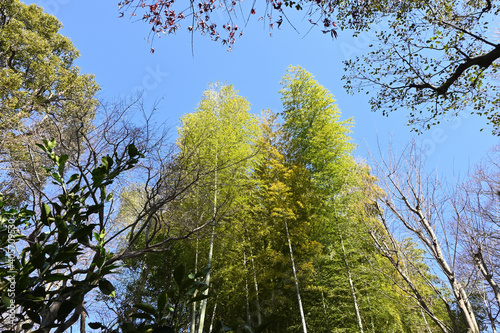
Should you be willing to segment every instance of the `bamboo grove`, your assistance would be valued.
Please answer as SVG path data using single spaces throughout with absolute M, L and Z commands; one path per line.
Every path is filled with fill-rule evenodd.
M 169 218 L 182 224 L 184 215 L 200 224 L 211 219 L 211 225 L 203 234 L 177 243 L 168 255 L 149 255 L 127 265 L 140 279 L 127 280 L 129 296 L 123 299 L 123 309 L 129 309 L 132 301 L 151 301 L 169 285 L 175 285 L 171 272 L 180 264 L 185 264 L 188 271 L 196 273 L 208 268 L 203 277 L 208 288 L 202 292 L 210 297 L 186 306 L 183 312 L 186 332 L 212 332 L 218 321 L 235 330 L 268 332 L 425 332 L 438 329 L 425 315 L 416 302 L 397 286 L 405 283 L 377 250 L 369 232 L 374 229 L 384 232 L 375 207 L 376 197 L 383 193 L 367 165 L 353 157 L 354 146 L 349 136 L 353 123 L 351 119 L 343 120 L 331 93 L 314 80 L 312 75 L 300 67 L 290 67 L 282 82 L 281 98 L 284 108 L 279 112 L 264 110 L 260 117 L 250 112 L 250 104 L 230 86 L 221 84 L 209 85 L 196 111 L 182 117 L 178 142 L 181 156 L 190 153 L 185 169 L 203 166 L 207 172 L 178 206 L 167 208 Z M 445 314 L 445 306 L 423 280 L 433 278 L 428 268 L 423 278 L 419 272 L 410 272 L 430 301 L 434 312 Z M 408 239 L 407 251 L 411 252 L 416 265 L 425 267 L 422 254 Z M 131 200 L 124 200 L 122 210 L 130 210 Z M 126 190 L 121 194 L 124 198 L 138 195 Z

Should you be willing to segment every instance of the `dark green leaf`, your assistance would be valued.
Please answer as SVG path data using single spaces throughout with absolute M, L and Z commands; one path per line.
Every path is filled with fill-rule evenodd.
M 56 317 L 59 321 L 64 321 L 69 314 L 75 309 L 78 303 L 70 300 L 66 300 L 62 302 Z
M 86 239 L 90 238 L 94 229 L 97 224 L 90 224 L 86 226 L 84 226 L 75 231 L 71 237 L 71 239 Z
M 52 205 L 55 210 L 56 215 L 60 215 L 62 211 L 62 210 L 61 206 L 56 203 L 52 203 Z
M 99 187 L 104 179 L 105 175 L 105 171 L 101 168 L 97 168 L 92 171 L 92 176 L 93 186 L 95 187 Z
M 195 277 L 199 278 L 203 278 L 207 275 L 210 270 L 210 269 L 211 268 L 207 267 L 201 271 L 197 273 L 196 273 Z
M 144 319 L 152 321 L 154 321 L 154 317 L 147 313 L 141 312 L 143 313 L 137 313 L 133 314 L 130 316 L 131 318 L 140 319 Z
M 180 264 L 174 271 L 173 273 L 174 279 L 177 285 L 180 286 L 182 285 L 183 277 L 184 277 L 186 268 L 184 264 Z
M 115 288 L 111 283 L 111 282 L 104 278 L 99 281 L 99 289 L 106 295 L 113 297 L 115 296 Z
M 36 142 L 36 146 L 37 146 L 43 150 L 43 151 L 47 152 L 47 150 L 45 146 L 46 145 L 44 145 L 37 143 Z M 44 141 L 46 141 L 45 139 Z
M 139 152 L 133 143 L 127 146 L 128 150 L 129 157 L 134 158 L 132 157 L 136 157 L 139 153 Z
M 137 333 L 138 331 L 134 326 L 133 324 L 129 323 L 123 323 L 121 326 L 122 331 L 125 333 Z
M 51 255 L 57 251 L 58 251 L 59 247 L 57 243 L 51 243 L 53 244 L 46 245 L 44 249 L 44 252 L 50 255 Z
M 49 204 L 43 203 L 41 209 L 41 220 L 44 225 L 49 226 L 50 224 L 49 219 L 51 211 Z
M 71 183 L 79 178 L 79 175 L 78 174 L 75 174 L 71 175 L 67 182 L 66 183 L 66 184 L 70 184 Z
M 11 307 L 10 306 L 13 300 L 4 295 L 1 296 L 2 303 L 6 305 L 7 307 Z
M 55 260 L 65 262 L 70 261 L 74 261 L 75 257 L 76 258 L 83 253 L 79 251 L 73 251 L 67 250 L 69 251 L 63 251 L 57 254 L 55 258 Z
M 61 245 L 63 245 L 66 241 L 67 240 L 69 231 L 66 222 L 62 220 L 58 224 L 58 243 Z
M 108 156 L 105 156 L 101 158 L 101 162 L 107 172 L 105 173 L 109 172 L 109 170 L 113 164 L 113 160 L 112 158 Z
M 65 166 L 65 162 L 66 163 L 68 159 L 68 155 L 64 154 L 66 155 L 61 155 L 58 161 L 58 170 L 60 175 L 63 175 Z
M 103 325 L 100 323 L 96 322 L 92 322 L 88 324 L 89 327 L 93 329 L 98 329 L 102 328 L 104 329 L 107 327 Z
M 207 289 L 208 287 L 209 286 L 205 283 L 200 281 L 195 281 L 193 284 L 196 289 L 200 291 L 203 291 Z
M 45 263 L 45 258 L 44 253 L 39 253 L 37 254 L 32 256 L 31 258 L 31 262 L 35 268 L 40 269 L 42 269 Z
M 99 212 L 99 210 L 104 206 L 101 204 L 95 204 L 97 205 L 93 205 L 89 206 L 89 207 L 86 213 L 88 214 L 86 215 L 89 215 Z
M 163 292 L 161 292 L 158 297 L 157 302 L 158 311 L 162 311 L 164 309 L 167 302 L 167 295 L 165 291 Z
M 33 326 L 33 324 L 31 323 L 24 323 L 21 327 L 23 328 L 21 329 L 27 330 L 31 329 Z
M 41 319 L 39 315 L 35 312 L 29 311 L 27 311 L 27 314 L 30 319 L 35 323 L 39 324 L 41 323 Z
M 138 303 L 133 306 L 143 311 L 153 315 L 154 316 L 156 315 L 156 311 L 153 306 L 147 303 Z
M 112 273 L 114 269 L 121 267 L 120 265 L 108 265 L 104 267 L 100 269 L 100 271 L 102 275 L 106 275 Z
M 202 300 L 207 299 L 211 296 L 207 295 L 199 295 L 197 296 L 192 298 L 188 301 L 192 303 L 193 302 L 201 301 Z
M 76 194 L 80 189 L 80 184 L 78 183 L 76 183 L 73 188 L 70 188 L 72 189 L 68 192 Z M 85 188 L 84 186 L 83 190 Z
M 59 281 L 66 280 L 70 279 L 72 277 L 59 273 L 55 273 L 57 274 L 52 274 L 47 276 L 44 280 L 47 282 Z
M 47 239 L 48 238 L 50 234 L 48 233 L 41 233 L 37 238 L 38 242 L 41 243 Z
M 36 288 L 31 294 L 32 295 L 35 297 L 45 297 L 46 295 L 46 293 L 45 286 L 40 286 Z

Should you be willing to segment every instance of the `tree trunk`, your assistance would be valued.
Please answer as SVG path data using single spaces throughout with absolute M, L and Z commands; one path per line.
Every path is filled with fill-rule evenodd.
M 299 287 L 294 260 L 293 252 L 292 247 L 290 235 L 286 218 L 284 218 L 285 225 L 287 237 L 289 248 L 290 256 L 291 260 L 294 279 L 299 307 L 303 329 L 303 333 L 307 333 L 307 329 L 305 317 L 304 313 L 300 294 Z
M 340 228 L 338 227 L 339 234 L 344 262 L 349 283 L 351 295 L 353 299 L 354 306 L 357 319 L 358 328 L 360 333 L 364 333 L 360 312 L 358 304 L 354 287 L 348 263 L 345 249 L 342 236 L 340 232 Z
M 216 152 L 215 159 L 215 163 L 214 192 L 213 215 L 213 222 L 211 234 L 211 238 L 209 251 L 208 262 L 208 270 L 205 283 L 206 283 L 208 287 L 203 293 L 203 295 L 208 295 L 209 290 L 210 286 L 210 280 L 212 265 L 213 254 L 215 231 L 215 219 L 217 212 L 217 180 L 218 182 L 217 173 L 217 167 L 218 157 Z M 201 300 L 200 311 L 200 317 L 199 324 L 198 333 L 203 333 L 206 311 L 207 303 L 207 299 Z
M 450 327 L 435 315 L 435 314 L 428 305 L 426 299 L 421 294 L 417 286 L 405 272 L 402 267 L 406 264 L 401 261 L 400 252 L 397 241 L 390 232 L 385 217 L 380 210 L 380 220 L 381 220 L 389 238 L 389 243 L 396 247 L 394 248 L 387 244 L 383 239 L 378 237 L 372 229 L 369 233 L 374 241 L 376 247 L 384 257 L 388 259 L 404 281 L 410 290 L 406 290 L 406 288 L 399 285 L 402 290 L 413 298 L 418 304 L 421 309 L 436 323 L 443 333 L 451 333 L 452 331 Z M 445 299 L 441 298 L 448 309 L 449 305 Z M 454 323 L 453 317 L 450 315 L 450 320 Z
M 197 302 L 193 302 L 192 307 L 191 325 L 191 329 L 190 332 L 196 332 L 196 325 L 197 317 L 196 315 L 197 311 L 196 306 L 197 308 Z M 196 241 L 195 260 L 195 266 L 194 271 L 195 269 L 195 274 L 197 274 L 198 258 L 198 247 L 199 241 L 197 237 Z M 193 296 L 194 297 L 196 297 L 197 292 L 196 290 Z
M 217 304 L 218 304 L 217 299 L 216 299 L 212 315 L 211 320 L 210 326 L 209 329 L 209 333 L 212 333 L 213 329 L 214 322 L 216 314 Z
M 214 241 L 215 227 L 215 223 L 212 227 L 210 247 L 209 249 L 208 266 L 208 270 L 205 283 L 209 286 L 210 286 L 210 280 L 212 264 L 213 253 Z M 205 317 L 206 313 L 207 301 L 207 299 L 205 299 L 201 301 L 200 310 L 200 315 L 199 322 L 198 333 L 203 333 Z M 209 288 L 207 288 L 204 292 L 203 290 L 203 295 L 208 295 Z
M 245 238 L 243 238 L 243 259 L 245 275 L 245 287 L 246 307 L 246 324 L 251 324 L 250 310 L 249 295 L 249 290 L 247 274 L 248 274 L 247 264 L 246 253 L 244 248 L 245 242 Z
M 254 282 L 254 286 L 256 293 L 256 297 L 257 317 L 257 321 L 258 325 L 262 324 L 262 318 L 260 305 L 259 296 L 259 289 L 258 284 L 255 267 L 255 263 L 253 257 L 253 253 L 251 245 L 250 238 L 248 238 L 250 246 L 250 257 L 252 265 L 253 276 Z
M 496 301 L 498 306 L 500 307 L 500 287 L 497 282 L 493 279 L 494 273 L 490 272 L 486 263 L 483 255 L 483 251 L 481 246 L 478 246 L 478 250 L 474 257 L 477 266 L 482 274 L 484 278 L 490 286 L 495 296 Z
M 80 320 L 80 333 L 86 333 L 86 320 L 87 314 L 84 305 L 84 303 L 86 302 L 82 301 L 82 310 Z
M 495 324 L 497 317 L 497 315 L 493 314 L 489 303 L 487 299 L 487 294 L 483 283 L 483 298 L 484 306 L 486 310 L 487 315 L 489 320 L 492 333 L 497 333 L 496 325 Z
M 426 318 L 424 313 L 421 307 L 420 310 L 420 311 L 422 315 L 424 322 L 429 333 L 433 333 L 432 332 L 427 321 L 427 318 Z

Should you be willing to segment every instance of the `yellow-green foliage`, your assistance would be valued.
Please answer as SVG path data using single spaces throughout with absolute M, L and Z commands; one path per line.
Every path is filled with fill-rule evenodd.
M 333 96 L 313 79 L 312 75 L 299 67 L 290 67 L 283 81 L 282 97 L 283 109 L 281 113 L 265 112 L 258 130 L 256 117 L 250 114 L 248 101 L 237 95 L 231 86 L 215 86 L 205 92 L 196 112 L 182 117 L 178 143 L 186 169 L 200 169 L 200 180 L 174 209 L 180 224 L 194 218 L 201 223 L 217 212 L 210 293 L 214 296 L 208 300 L 208 312 L 234 329 L 246 325 L 254 328 L 263 323 L 270 324 L 263 332 L 286 333 L 302 332 L 296 289 L 291 262 L 288 235 L 293 249 L 298 282 L 309 332 L 358 332 L 357 320 L 346 267 L 347 261 L 363 324 L 368 332 L 422 332 L 426 325 L 414 302 L 393 284 L 400 281 L 391 265 L 377 251 L 368 233 L 369 228 L 377 228 L 378 224 L 375 201 L 382 193 L 368 167 L 353 158 L 354 145 L 349 136 L 352 120 L 342 121 Z M 187 260 L 191 270 L 200 269 L 206 266 L 211 237 L 207 231 L 206 237 L 182 243 L 170 259 Z M 415 264 L 425 265 L 418 256 Z
M 42 186 L 45 178 L 41 166 L 43 162 L 41 156 L 33 153 L 34 143 L 39 142 L 43 139 L 57 138 L 64 153 L 70 153 L 74 146 L 74 139 L 77 131 L 85 131 L 94 115 L 97 102 L 94 96 L 99 89 L 92 75 L 82 75 L 73 63 L 78 56 L 78 52 L 69 39 L 58 33 L 62 25 L 54 16 L 44 13 L 42 9 L 35 5 L 26 5 L 16 0 L 0 1 L 0 158 L 10 172 L 0 189 L 12 199 L 17 195 L 19 200 L 28 195 L 27 191 L 19 177 L 23 177 L 35 183 L 36 187 Z

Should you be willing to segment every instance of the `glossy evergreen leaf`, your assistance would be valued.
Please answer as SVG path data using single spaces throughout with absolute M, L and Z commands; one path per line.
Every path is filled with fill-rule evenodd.
M 143 319 L 151 321 L 154 321 L 154 317 L 151 315 L 147 313 L 141 312 L 143 313 L 135 313 L 130 316 L 131 318 L 138 319 Z
M 153 306 L 147 303 L 138 303 L 133 306 L 141 310 L 154 316 L 156 316 L 157 312 Z
M 91 328 L 94 329 L 98 329 L 102 328 L 105 329 L 106 327 L 100 323 L 98 322 L 91 322 L 87 325 Z
M 158 311 L 163 311 L 167 303 L 167 293 L 164 291 L 158 295 L 157 303 Z
M 100 291 L 106 295 L 113 297 L 115 296 L 115 288 L 111 282 L 104 278 L 100 280 L 98 284 Z
M 179 287 L 182 286 L 183 281 L 185 273 L 186 268 L 184 264 L 180 264 L 174 271 L 173 273 L 174 279 L 177 284 Z

